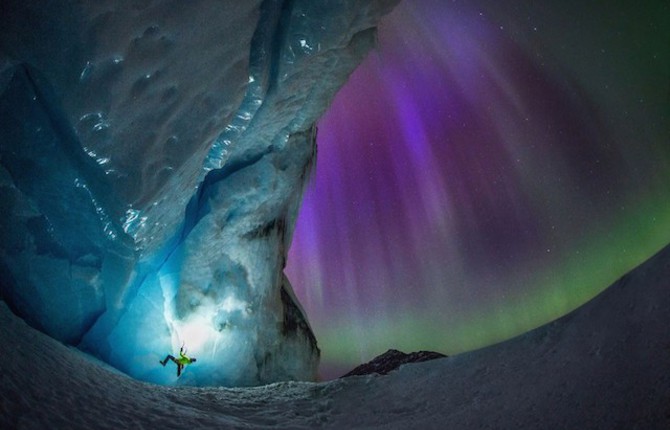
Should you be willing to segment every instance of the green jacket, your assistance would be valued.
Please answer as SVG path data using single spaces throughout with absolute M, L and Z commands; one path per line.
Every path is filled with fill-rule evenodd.
M 192 359 L 188 357 L 181 351 L 180 352 L 180 357 L 175 360 L 180 364 L 184 366 L 192 363 Z

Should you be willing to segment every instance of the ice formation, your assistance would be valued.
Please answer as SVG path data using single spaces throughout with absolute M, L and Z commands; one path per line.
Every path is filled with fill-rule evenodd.
M 670 323 L 668 283 L 670 276 L 670 246 L 583 306 L 558 320 L 513 339 L 475 351 L 431 361 L 406 364 L 386 375 L 355 376 L 319 383 L 290 381 L 249 388 L 183 388 L 162 387 L 136 381 L 90 362 L 78 353 L 29 328 L 0 302 L 0 344 L 10 345 L 14 359 L 5 361 L 0 386 L 0 428 L 98 429 L 141 428 L 174 429 L 188 427 L 203 429 L 469 429 L 666 429 L 670 428 L 670 361 L 667 357 L 670 334 L 667 328 Z
M 168 2 L 164 1 L 69 2 L 65 5 L 9 0 L 0 5 L 0 179 L 0 292 L 15 312 L 52 337 L 86 350 L 136 378 L 164 384 L 213 385 L 251 385 L 289 379 L 314 379 L 319 353 L 316 341 L 283 271 L 301 195 L 315 158 L 315 121 L 374 41 L 376 21 L 394 5 L 394 0 L 344 1 L 281 0 Z M 157 364 L 159 359 L 183 345 L 199 361 L 180 377 Z

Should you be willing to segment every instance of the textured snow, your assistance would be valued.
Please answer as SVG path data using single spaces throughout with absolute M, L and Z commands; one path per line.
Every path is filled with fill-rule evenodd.
M 255 385 L 282 380 L 314 380 L 320 350 L 283 270 L 303 190 L 314 163 L 316 123 L 341 85 L 373 45 L 377 21 L 398 1 L 212 1 L 127 1 L 71 2 L 63 5 L 7 0 L 0 4 L 0 216 L 0 291 L 7 304 L 30 324 L 58 340 L 80 347 L 138 379 L 165 384 L 200 385 Z M 201 364 L 178 377 L 155 364 L 168 353 L 175 353 L 182 344 Z
M 476 351 L 423 363 L 406 365 L 388 375 L 357 376 L 322 383 L 286 382 L 251 388 L 215 388 L 165 387 L 139 382 L 95 363 L 80 353 L 27 326 L 0 303 L 0 340 L 10 358 L 4 360 L 0 383 L 0 428 L 9 428 L 283 428 L 515 428 L 670 429 L 670 317 L 670 246 L 589 302 L 565 317 L 511 340 Z

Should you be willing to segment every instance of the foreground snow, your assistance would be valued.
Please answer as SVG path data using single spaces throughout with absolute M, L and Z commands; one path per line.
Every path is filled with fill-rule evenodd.
M 280 383 L 254 388 L 173 388 L 142 383 L 98 365 L 76 351 L 30 328 L 0 303 L 0 341 L 6 350 L 0 381 L 0 428 L 311 428 L 315 427 L 356 428 L 636 428 L 653 429 L 670 428 L 670 314 L 670 246 L 585 305 L 559 320 L 504 343 L 449 358 L 405 366 L 387 376 L 362 376 L 320 383 Z

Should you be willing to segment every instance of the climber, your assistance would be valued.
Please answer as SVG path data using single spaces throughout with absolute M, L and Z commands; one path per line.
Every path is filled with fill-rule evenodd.
M 180 376 L 183 368 L 187 365 L 196 362 L 196 358 L 190 358 L 185 355 L 184 350 L 184 346 L 182 346 L 179 353 L 180 357 L 176 359 L 173 355 L 168 354 L 165 359 L 159 362 L 164 366 L 165 366 L 168 360 L 173 361 L 177 366 L 177 376 Z

